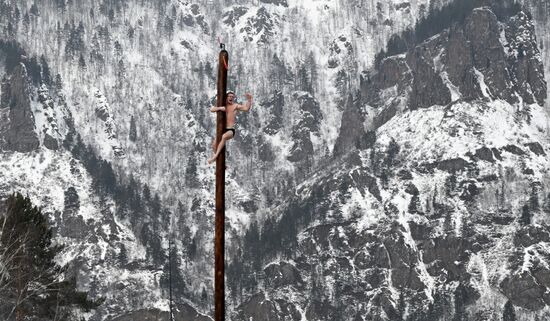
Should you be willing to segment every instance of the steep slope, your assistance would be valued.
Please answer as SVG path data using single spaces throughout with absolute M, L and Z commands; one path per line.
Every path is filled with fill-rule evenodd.
M 528 7 L 533 17 L 533 23 L 534 23 L 538 41 L 541 49 L 542 59 L 544 61 L 549 61 L 550 57 L 550 37 L 547 36 L 550 29 L 550 23 L 547 18 L 550 12 L 550 2 L 546 1 L 522 1 L 522 4 Z M 545 63 L 545 73 L 547 84 L 550 80 L 550 67 L 548 63 Z M 547 92 L 547 96 L 549 96 L 550 92 Z
M 230 86 L 240 93 L 249 89 L 256 97 L 252 113 L 240 115 L 238 133 L 229 150 L 228 204 L 229 310 L 236 320 L 257 316 L 321 319 L 412 316 L 466 313 L 453 297 L 480 297 L 467 313 L 476 314 L 488 299 L 486 313 L 497 318 L 506 297 L 525 310 L 525 319 L 546 313 L 545 248 L 546 227 L 519 227 L 516 218 L 525 212 L 523 223 L 543 221 L 545 190 L 546 117 L 539 105 L 545 102 L 548 64 L 540 65 L 548 55 L 547 16 L 534 9 L 534 26 L 526 14 L 498 21 L 489 10 L 478 10 L 469 17 L 471 24 L 446 31 L 399 56 L 388 57 L 369 75 L 375 56 L 393 34 L 404 30 L 449 1 L 261 1 L 255 5 L 232 2 L 126 1 L 92 3 L 68 1 L 0 1 L 2 44 L 8 47 L 0 56 L 10 62 L 0 67 L 0 74 L 10 77 L 2 91 L 0 143 L 3 169 L 2 196 L 16 189 L 29 193 L 36 202 L 47 208 L 69 247 L 63 262 L 76 261 L 82 287 L 108 299 L 94 320 L 167 317 L 167 270 L 175 272 L 178 308 L 201 318 L 189 304 L 207 314 L 212 310 L 208 288 L 212 288 L 212 169 L 205 166 L 213 123 L 206 109 L 213 100 L 217 36 L 230 43 Z M 21 88 L 23 68 L 15 73 L 3 66 L 17 66 L 23 61 L 32 86 L 26 94 Z M 499 273 L 494 266 L 509 257 L 516 258 Z M 548 8 L 547 1 L 525 2 L 531 8 Z M 11 40 L 26 50 L 13 58 Z M 83 144 L 65 138 L 72 132 L 81 134 Z M 434 305 L 431 311 L 412 311 L 421 304 Z M 526 262 L 522 273 L 513 273 L 525 258 Z M 459 248 L 449 256 L 443 248 L 451 246 Z M 485 200 L 498 198 L 497 210 Z M 176 268 L 167 265 L 170 249 Z M 519 289 L 529 294 L 518 298 L 513 292 Z M 358 274 L 342 278 L 346 268 Z M 108 178 L 93 178 L 100 171 Z M 255 297 L 259 286 L 266 290 Z M 455 260 L 466 267 L 453 267 Z M 485 227 L 493 221 L 502 225 Z
M 296 188 L 296 196 L 276 207 L 280 219 L 266 222 L 258 237 L 250 237 L 250 248 L 259 247 L 257 253 L 266 253 L 255 264 L 263 269 L 263 278 L 256 279 L 237 273 L 244 285 L 257 282 L 233 315 L 237 320 L 262 317 L 273 320 L 499 320 L 505 315 L 504 304 L 510 300 L 521 320 L 535 320 L 549 318 L 548 247 L 548 151 L 549 145 L 548 116 L 544 106 L 547 88 L 534 28 L 529 16 L 523 12 L 499 20 L 489 8 L 478 8 L 468 15 L 464 22 L 422 42 L 404 54 L 386 58 L 364 86 L 364 95 L 348 106 L 356 122 L 342 120 L 342 131 L 362 134 L 340 139 L 346 142 L 340 162 L 320 170 Z M 477 47 L 476 43 L 492 44 L 489 64 Z M 470 54 L 460 54 L 460 39 L 468 39 Z M 525 69 L 530 69 L 529 79 L 521 78 Z M 490 26 L 480 30 L 476 25 Z
M 167 311 L 167 258 L 168 246 L 163 244 L 167 237 L 170 214 L 161 205 L 157 195 L 151 196 L 147 188 L 132 180 L 125 186 L 114 175 L 111 165 L 97 157 L 93 148 L 84 145 L 79 137 L 73 141 L 75 130 L 70 112 L 67 107 L 63 92 L 45 84 L 37 88 L 33 83 L 31 70 L 35 66 L 28 60 L 16 65 L 3 77 L 1 105 L 4 111 L 4 129 L 0 184 L 2 191 L 2 200 L 10 193 L 17 191 L 27 194 L 48 214 L 56 235 L 56 243 L 64 246 L 63 252 L 57 259 L 60 265 L 67 266 L 68 277 L 75 275 L 79 289 L 88 291 L 93 299 L 105 298 L 100 308 L 81 316 L 91 320 L 109 319 L 128 311 L 154 308 Z M 178 269 L 173 269 L 174 283 L 181 287 L 176 293 L 184 292 L 185 283 Z M 11 58 L 8 46 L 0 48 L 1 65 Z M 190 312 L 196 310 L 182 301 L 177 301 L 177 308 Z M 155 227 L 158 222 L 165 220 L 166 224 Z M 195 312 L 198 320 L 202 316 Z
M 265 136 L 264 142 L 270 148 L 287 153 L 286 148 L 298 137 L 317 153 L 332 149 L 341 112 L 337 110 L 353 84 L 358 82 L 355 75 L 368 66 L 375 54 L 385 43 L 389 35 L 412 25 L 418 16 L 426 13 L 427 1 L 357 2 L 323 1 L 310 6 L 304 1 L 260 2 L 259 6 L 246 6 L 212 2 L 192 3 L 181 1 L 101 3 L 96 4 L 49 1 L 36 4 L 31 12 L 33 1 L 6 2 L 4 25 L 11 23 L 12 33 L 5 36 L 16 38 L 31 55 L 44 55 L 53 75 L 59 73 L 65 85 L 68 99 L 83 107 L 78 113 L 74 113 L 75 124 L 82 134 L 84 141 L 98 146 L 102 157 L 114 161 L 122 170 L 145 178 L 155 190 L 162 190 L 179 199 L 185 192 L 183 168 L 194 158 L 203 159 L 207 153 L 197 153 L 192 142 L 209 147 L 209 135 L 213 127 L 206 108 L 214 93 L 216 38 L 221 37 L 235 57 L 231 56 L 230 86 L 242 96 L 243 90 L 251 90 L 257 98 L 251 117 L 240 120 L 244 130 L 235 140 L 234 162 L 242 182 L 246 176 L 254 179 L 246 185 L 259 184 L 261 175 L 238 162 L 246 150 L 253 150 L 251 162 L 258 162 L 255 133 L 262 131 L 271 115 L 268 102 L 278 89 L 283 93 L 283 129 Z M 297 110 L 302 103 L 295 91 L 308 91 L 321 110 L 321 117 L 317 120 L 325 130 L 317 131 L 310 137 L 296 130 L 303 115 Z M 311 167 L 311 162 L 295 155 L 290 162 L 265 162 L 265 166 L 274 167 L 280 170 Z M 134 143 L 128 140 L 130 116 L 136 120 L 137 138 Z M 95 111 L 108 104 L 111 122 L 106 121 L 107 113 Z M 105 126 L 110 126 L 113 135 L 102 135 Z M 198 170 L 205 173 L 204 161 L 198 161 Z M 296 43 L 303 43 L 310 49 L 305 53 Z M 361 7 L 361 12 L 354 12 L 355 5 Z M 375 16 L 374 20 L 365 20 L 366 16 Z M 193 123 L 196 127 L 180 126 Z
M 278 188 L 286 179 L 301 180 L 314 165 L 311 153 L 328 155 L 337 133 L 341 98 L 356 79 L 352 75 L 365 66 L 392 33 L 407 27 L 426 11 L 427 1 L 374 3 L 329 1 L 316 3 L 313 9 L 304 1 L 261 2 L 258 6 L 227 3 L 168 1 L 135 1 L 88 3 L 69 1 L 0 1 L 2 44 L 9 48 L 4 52 L 7 68 L 25 61 L 33 87 L 30 91 L 32 115 L 27 125 L 17 127 L 31 133 L 32 144 L 28 148 L 40 153 L 46 148 L 64 157 L 52 157 L 51 167 L 80 164 L 93 173 L 97 167 L 85 165 L 94 159 L 71 157 L 64 149 L 77 147 L 77 133 L 96 156 L 111 162 L 121 186 L 131 185 L 132 175 L 160 194 L 164 204 L 172 209 L 171 231 L 161 224 L 152 225 L 138 212 L 134 213 L 134 222 L 118 222 L 134 234 L 127 239 L 144 246 L 129 260 L 145 270 L 153 252 L 162 257 L 145 272 L 144 281 L 152 286 L 140 292 L 135 286 L 127 286 L 128 292 L 143 293 L 127 309 L 153 307 L 148 294 L 156 286 L 167 286 L 148 282 L 166 260 L 168 235 L 179 235 L 172 238 L 179 269 L 188 292 L 177 296 L 208 312 L 210 298 L 201 294 L 211 286 L 212 248 L 211 236 L 213 176 L 202 160 L 207 158 L 212 123 L 206 108 L 214 93 L 214 67 L 211 62 L 217 51 L 216 38 L 220 34 L 232 53 L 230 86 L 238 90 L 250 89 L 256 97 L 253 113 L 241 116 L 239 134 L 230 147 L 229 225 L 230 250 L 235 252 L 243 232 L 255 216 L 264 216 L 256 210 L 289 191 Z M 57 191 L 51 213 L 64 212 L 63 190 L 70 204 L 77 204 L 75 194 L 79 195 L 80 209 L 58 221 L 62 235 L 74 236 L 75 246 L 88 246 L 85 235 L 93 230 L 85 225 L 88 215 L 95 215 L 103 226 L 124 218 L 117 201 L 107 197 L 106 205 L 85 201 L 95 198 L 83 196 L 86 186 L 74 186 L 44 171 L 37 173 Z M 45 207 L 51 200 L 22 173 L 15 171 L 13 177 L 3 185 L 3 195 L 12 191 L 16 185 L 26 190 Z M 81 283 L 99 293 L 117 282 L 103 277 L 102 272 Z M 113 256 L 100 259 L 108 274 L 125 275 L 125 269 L 108 268 L 124 261 Z M 125 253 L 118 240 L 104 242 L 102 253 Z M 115 297 L 109 297 L 113 305 L 100 318 L 123 312 Z M 3 148 L 6 168 L 10 168 L 11 150 Z M 83 263 L 82 274 L 97 263 L 94 258 Z M 302 43 L 312 49 L 304 53 L 296 43 Z M 74 129 L 68 147 L 61 144 Z M 168 305 L 161 303 L 156 306 L 166 311 Z M 356 4 L 363 9 L 358 13 L 353 9 Z M 11 73 L 2 65 L 2 75 Z M 161 221 L 164 217 L 157 215 L 152 221 Z M 374 20 L 364 18 L 376 12 Z M 272 67 L 267 73 L 264 67 L 267 63 Z M 21 135 L 10 132 L 2 137 Z M 283 173 L 279 178 L 271 175 L 276 172 Z M 62 176 L 72 180 L 76 174 Z M 109 207 L 114 214 L 104 214 Z M 131 136 L 132 118 L 135 131 Z M 85 207 L 89 214 L 79 213 Z M 151 229 L 140 232 L 144 225 Z

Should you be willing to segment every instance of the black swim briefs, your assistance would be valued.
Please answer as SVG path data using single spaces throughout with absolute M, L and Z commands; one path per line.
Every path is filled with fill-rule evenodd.
M 235 129 L 233 128 L 226 128 L 224 132 L 224 133 L 228 131 L 232 131 L 233 136 L 235 136 Z

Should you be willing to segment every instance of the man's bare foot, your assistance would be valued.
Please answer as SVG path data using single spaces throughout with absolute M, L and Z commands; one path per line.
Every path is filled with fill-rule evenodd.
M 216 158 L 214 157 L 211 158 L 207 160 L 207 161 L 209 165 L 213 163 L 214 162 Z

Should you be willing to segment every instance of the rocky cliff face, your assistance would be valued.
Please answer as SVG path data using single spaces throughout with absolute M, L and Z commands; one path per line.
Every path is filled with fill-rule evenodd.
M 2 124 L 0 136 L 0 142 L 3 150 L 8 150 L 20 152 L 29 152 L 37 149 L 39 145 L 35 127 L 34 116 L 31 110 L 31 103 L 29 94 L 29 80 L 27 76 L 27 71 L 24 65 L 20 64 L 14 68 L 13 72 L 8 78 L 4 78 L 2 83 L 0 107 Z
M 546 87 L 541 56 L 536 39 L 533 23 L 523 12 L 505 22 L 499 22 L 496 15 L 490 9 L 477 9 L 460 25 L 456 25 L 418 45 L 401 55 L 384 58 L 374 72 L 366 72 L 362 77 L 361 100 L 354 104 L 349 104 L 343 116 L 342 127 L 337 143 L 340 154 L 349 149 L 355 148 L 356 142 L 363 139 L 366 132 L 375 130 L 397 114 L 407 110 L 429 107 L 435 105 L 445 105 L 458 101 L 470 101 L 482 98 L 504 100 L 512 104 L 544 104 L 546 97 Z M 353 122 L 358 125 L 350 127 Z
M 261 318 L 276 320 L 396 320 L 495 320 L 511 317 L 502 309 L 508 300 L 516 307 L 517 314 L 526 320 L 548 317 L 546 266 L 548 223 L 547 160 L 548 140 L 544 70 L 531 19 L 523 11 L 500 21 L 489 8 L 478 8 L 468 15 L 464 22 L 424 41 L 404 54 L 385 58 L 374 72 L 364 74 L 361 97 L 350 99 L 343 116 L 338 148 L 343 155 L 338 167 L 325 168 L 297 187 L 297 194 L 283 208 L 279 225 L 293 225 L 297 238 L 278 241 L 267 235 L 258 242 L 277 242 L 291 250 L 281 252 L 282 257 L 267 255 L 275 260 L 265 266 L 259 292 L 241 304 L 235 314 L 237 320 Z
M 539 47 L 541 51 L 542 60 L 547 62 L 550 57 L 550 39 L 545 36 L 548 32 L 550 25 L 547 18 L 550 11 L 550 4 L 544 1 L 538 2 L 527 1 L 523 1 L 522 4 L 526 6 L 533 17 L 533 21 L 535 26 L 535 33 L 536 31 Z M 546 83 L 550 82 L 550 68 L 547 63 L 544 64 L 545 71 Z M 550 89 L 548 89 L 547 96 L 550 96 Z

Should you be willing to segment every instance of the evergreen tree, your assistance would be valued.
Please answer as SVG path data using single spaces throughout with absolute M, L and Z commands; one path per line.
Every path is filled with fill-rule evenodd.
M 454 213 L 448 210 L 445 212 L 444 223 L 443 221 L 443 226 L 445 233 L 450 235 L 454 234 L 454 223 L 452 215 Z
M 121 244 L 120 247 L 120 251 L 118 255 L 119 262 L 121 265 L 122 266 L 126 265 L 128 262 L 128 254 L 125 246 L 123 245 L 125 244 Z
M 174 297 L 180 297 L 184 296 L 187 291 L 186 283 L 183 276 L 178 267 L 183 265 L 181 261 L 178 257 L 178 253 L 177 248 L 171 240 L 169 243 L 169 252 L 168 259 L 165 263 L 163 267 L 163 274 L 160 279 L 161 288 L 170 289 Z
M 149 201 L 151 197 L 151 193 L 148 185 L 146 184 L 144 184 L 143 189 L 143 196 L 146 201 Z
M 517 320 L 514 307 L 510 300 L 508 300 L 504 306 L 502 321 L 515 321 Z
M 203 285 L 201 295 L 201 301 L 203 305 L 206 305 L 207 303 L 208 295 L 205 287 Z
M 77 214 L 79 207 L 80 209 L 80 202 L 78 194 L 76 190 L 73 186 L 70 186 L 64 193 L 64 211 L 72 211 Z
M 63 86 L 63 84 L 61 76 L 59 73 L 57 73 L 55 79 L 54 85 L 55 89 L 59 92 L 62 90 Z
M 310 88 L 313 95 L 315 92 L 318 76 L 317 65 L 315 57 L 313 52 L 311 51 L 306 61 L 307 66 L 309 67 L 310 79 Z
M 82 53 L 81 52 L 78 63 L 80 69 L 82 70 L 86 70 L 86 62 L 84 57 Z
M 260 241 L 260 237 L 258 225 L 257 221 L 253 221 L 250 225 L 245 235 L 244 242 L 244 248 L 245 260 L 253 263 L 255 270 L 259 270 L 261 266 L 261 262 L 260 260 L 261 254 L 258 250 L 261 248 Z
M 174 19 L 173 19 L 169 17 L 165 17 L 165 20 L 164 27 L 168 36 L 168 38 L 172 38 L 172 37 L 174 33 L 174 29 L 175 23 Z
M 115 13 L 113 9 L 111 9 L 113 8 L 109 9 L 108 13 L 108 17 L 111 23 L 112 22 L 113 22 L 115 18 Z
M 276 226 L 275 219 L 271 217 L 268 217 L 262 226 L 261 233 L 260 238 L 261 236 L 260 244 L 262 248 L 262 252 L 264 257 L 266 257 L 266 254 L 271 254 L 277 249 L 277 245 L 279 241 L 276 235 L 277 231 L 276 230 Z
M 390 38 L 386 46 L 386 54 L 387 56 L 391 56 L 404 52 L 406 52 L 408 48 L 408 45 L 401 35 L 393 34 Z
M 374 145 L 370 150 L 369 154 L 369 158 L 370 166 L 374 175 L 377 175 L 379 171 L 379 155 L 376 150 L 376 148 Z
M 386 151 L 386 157 L 384 161 L 385 166 L 390 166 L 396 163 L 396 157 L 400 151 L 400 147 L 393 137 L 391 138 Z
M 495 191 L 495 196 L 497 212 L 498 214 L 501 211 L 502 205 L 500 202 L 500 193 L 498 187 Z
M 116 74 L 119 80 L 124 79 L 126 75 L 126 68 L 123 59 L 120 59 L 117 64 Z
M 532 186 L 531 194 L 529 200 L 529 206 L 532 211 L 539 211 L 540 207 L 538 193 L 538 186 Z
M 455 321 L 466 321 L 468 320 L 466 310 L 467 291 L 463 283 L 459 283 L 454 293 L 454 298 L 455 312 L 454 316 L 452 320 Z
M 66 8 L 66 5 L 65 0 L 55 0 L 56 5 L 57 7 L 62 13 L 65 12 Z
M 108 16 L 108 10 L 109 12 L 108 3 L 107 1 L 104 1 L 100 3 L 99 8 L 99 12 L 102 14 L 106 16 Z
M 161 202 L 160 197 L 158 193 L 155 193 L 155 194 L 152 200 L 151 201 L 151 208 L 152 214 L 155 216 L 159 216 L 157 215 L 161 214 Z
M 312 93 L 313 91 L 311 84 L 311 80 L 309 75 L 308 74 L 305 64 L 302 64 L 298 70 L 297 78 L 298 82 L 298 90 L 305 91 Z
M 210 78 L 214 76 L 214 72 L 212 66 L 209 61 L 207 61 L 204 68 L 205 72 L 207 77 Z
M 69 34 L 71 30 L 71 25 L 67 22 L 69 21 L 65 21 L 63 28 L 63 33 L 67 35 Z
M 18 6 L 16 4 L 14 11 L 13 17 L 14 21 L 18 21 L 20 19 L 21 13 Z
M 197 246 L 196 237 L 193 237 L 192 241 L 189 243 L 188 244 L 187 255 L 188 253 L 189 260 L 193 261 L 195 258 L 197 250 Z
M 241 276 L 239 263 L 240 263 L 238 256 L 236 256 L 228 262 L 226 270 L 227 278 L 227 286 L 230 291 L 230 296 L 233 300 L 237 300 L 238 291 L 240 282 L 240 276 Z
M 121 45 L 119 41 L 117 39 L 114 43 L 114 45 L 115 57 L 120 58 L 122 56 L 123 50 Z
M 524 226 L 531 224 L 532 216 L 531 212 L 528 205 L 526 203 L 522 208 L 522 210 L 520 220 L 520 224 Z
M 77 28 L 77 32 L 80 36 L 80 38 L 82 38 L 85 32 L 85 29 L 82 21 L 80 21 L 78 26 Z
M 56 321 L 70 319 L 70 307 L 77 307 L 88 311 L 98 306 L 102 302 L 87 300 L 87 293 L 76 291 L 76 285 L 74 281 L 69 279 L 61 280 L 64 270 L 53 260 L 62 247 L 52 245 L 52 230 L 49 226 L 47 219 L 37 207 L 32 205 L 30 199 L 19 194 L 15 194 L 8 197 L 6 204 L 7 211 L 0 221 L 0 246 L 1 260 L 3 264 L 0 270 L 0 286 L 3 290 L 0 294 L 0 311 L 9 315 L 2 315 L 2 319 L 7 320 L 12 319 L 14 314 L 17 321 L 50 318 L 56 317 Z
M 133 39 L 135 35 L 135 29 L 134 27 L 130 25 L 129 30 L 128 28 L 128 32 L 127 34 L 129 39 L 132 40 L 133 40 Z
M 452 196 L 456 188 L 457 183 L 457 179 L 456 175 L 452 174 L 448 176 L 445 181 L 445 192 L 447 196 Z
M 74 143 L 75 143 L 74 139 L 74 133 L 73 131 L 69 131 L 66 135 L 64 141 L 63 140 L 63 145 L 66 149 L 70 151 Z
M 189 157 L 187 165 L 185 171 L 185 182 L 187 187 L 190 188 L 195 188 L 199 187 L 199 181 L 197 175 L 197 164 L 196 157 L 195 153 L 192 153 Z
M 10 21 L 5 29 L 5 32 L 4 32 L 7 36 L 9 38 L 14 39 L 16 34 L 16 30 L 13 25 L 11 21 Z
M 30 26 L 30 17 L 27 11 L 23 17 L 23 25 L 25 29 L 25 31 L 29 32 L 28 31 Z
M 20 47 L 18 43 L 14 40 L 4 41 L 6 40 L 0 40 L 0 51 L 3 51 L 4 55 L 4 67 L 8 74 L 12 73 L 16 66 L 18 66 L 21 61 L 21 56 L 26 54 L 24 50 Z
M 46 60 L 44 55 L 41 55 L 40 60 L 40 64 L 42 68 L 42 80 L 45 84 L 50 85 L 52 84 L 52 78 L 49 66 Z
M 140 191 L 141 188 L 139 182 L 137 182 L 135 178 L 131 175 L 128 183 L 126 189 L 126 193 L 128 196 L 129 204 L 130 204 L 129 208 L 134 212 L 139 212 L 142 208 L 142 197 Z
M 99 163 L 99 176 L 98 174 L 99 186 L 101 191 L 112 195 L 115 192 L 117 184 L 116 177 L 113 170 L 111 165 L 108 161 L 104 160 L 100 160 Z
M 137 132 L 136 125 L 135 121 L 134 116 L 131 116 L 130 123 L 129 136 L 129 140 L 133 142 L 135 142 L 137 139 Z
M 83 52 L 85 48 L 83 37 L 84 37 L 84 25 L 80 21 L 78 28 L 74 28 L 74 25 L 71 29 L 67 43 L 65 49 L 65 54 L 70 58 L 75 57 L 78 52 Z
M 35 1 L 31 6 L 30 9 L 30 13 L 34 15 L 34 16 L 38 16 L 40 15 L 39 12 L 38 7 Z
M 408 212 L 412 214 L 420 214 L 421 212 L 421 208 L 420 199 L 417 193 L 416 195 L 413 195 L 408 206 Z
M 25 64 L 29 78 L 31 79 L 34 85 L 38 85 L 42 82 L 41 69 L 41 68 L 36 57 L 34 56 L 28 60 Z
M 71 152 L 74 158 L 82 160 L 83 159 L 83 155 L 85 151 L 85 146 L 80 135 L 81 134 L 77 134 L 75 143 L 73 147 L 72 148 Z
M 269 77 L 270 82 L 274 87 L 275 89 L 280 90 L 284 86 L 287 81 L 289 77 L 287 69 L 285 63 L 274 53 L 271 64 L 270 62 Z
M 177 9 L 175 5 L 172 5 L 171 8 L 171 18 L 175 20 L 177 17 Z

